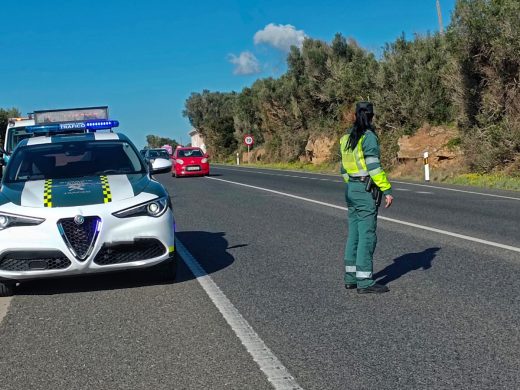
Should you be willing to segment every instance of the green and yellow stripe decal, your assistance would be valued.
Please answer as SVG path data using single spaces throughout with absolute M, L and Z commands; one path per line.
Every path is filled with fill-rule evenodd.
M 103 200 L 104 203 L 108 203 L 112 201 L 112 196 L 107 176 L 100 176 L 101 184 L 102 184 Z
M 52 208 L 52 179 L 46 179 L 44 183 L 44 195 L 43 199 L 44 207 L 48 207 Z

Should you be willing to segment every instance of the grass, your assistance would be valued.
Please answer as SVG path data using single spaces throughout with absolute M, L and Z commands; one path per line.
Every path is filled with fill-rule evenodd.
M 249 163 L 251 164 L 245 163 L 241 163 L 241 166 L 246 167 L 267 168 L 283 170 L 293 170 L 305 172 L 320 173 L 339 173 L 339 163 L 333 163 L 315 164 L 302 162 L 280 163 Z
M 432 182 L 451 184 L 465 186 L 470 186 L 484 188 L 507 190 L 520 191 L 520 176 L 513 176 L 502 174 L 487 174 L 465 173 L 447 177 L 436 178 L 432 176 Z M 339 163 L 333 163 L 315 164 L 300 162 L 293 162 L 291 163 L 244 163 L 240 166 L 246 167 L 267 168 L 286 170 L 291 170 L 316 173 L 339 174 Z M 403 175 L 398 178 L 422 182 L 423 176 L 415 176 Z M 390 179 L 392 179 L 392 175 L 390 171 Z M 229 165 L 235 165 L 228 162 Z
M 451 184 L 471 186 L 498 189 L 520 191 L 520 177 L 509 176 L 501 174 L 484 174 L 468 173 L 455 176 L 455 177 L 446 179 L 445 182 Z

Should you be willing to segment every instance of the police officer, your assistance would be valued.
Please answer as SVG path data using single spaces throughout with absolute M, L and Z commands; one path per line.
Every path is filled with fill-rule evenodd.
M 348 237 L 345 252 L 345 288 L 350 289 L 357 288 L 357 293 L 383 293 L 389 291 L 385 285 L 377 284 L 373 279 L 373 255 L 377 240 L 376 234 L 378 207 L 371 193 L 366 191 L 366 185 L 369 177 L 385 196 L 385 207 L 388 208 L 392 203 L 391 186 L 381 165 L 379 143 L 372 124 L 372 120 L 374 115 L 373 104 L 369 102 L 360 102 L 356 104 L 355 122 L 352 128 L 341 138 L 340 143 L 342 161 L 341 168 L 341 173 L 346 184 L 346 198 L 348 209 Z

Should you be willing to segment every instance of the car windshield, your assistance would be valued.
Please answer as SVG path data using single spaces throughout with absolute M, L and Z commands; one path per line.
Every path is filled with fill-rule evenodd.
M 182 149 L 177 151 L 177 157 L 203 157 L 204 155 L 201 149 Z
M 65 143 L 46 144 L 25 146 L 16 149 L 9 163 L 5 178 L 5 182 L 14 182 L 49 179 L 61 179 L 79 177 L 122 174 L 145 173 L 146 169 L 143 165 L 136 151 L 130 143 L 123 141 L 73 141 Z
M 149 150 L 149 157 L 150 159 L 161 158 L 169 159 L 170 158 L 168 153 L 167 150 L 163 149 L 161 150 Z

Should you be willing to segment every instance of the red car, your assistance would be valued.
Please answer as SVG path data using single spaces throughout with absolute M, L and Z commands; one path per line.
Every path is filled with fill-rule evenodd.
M 172 176 L 176 177 L 187 176 L 203 176 L 210 175 L 209 156 L 203 152 L 200 148 L 194 147 L 180 147 L 175 150 L 172 156 Z

